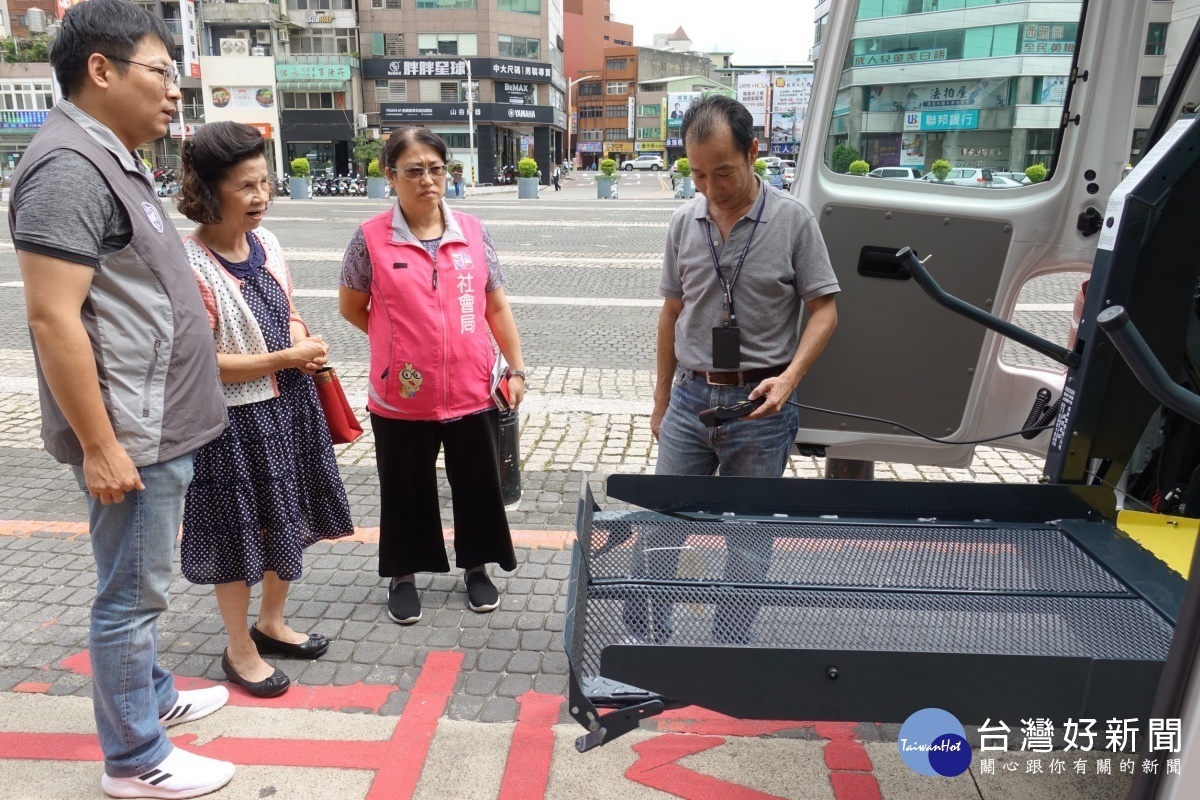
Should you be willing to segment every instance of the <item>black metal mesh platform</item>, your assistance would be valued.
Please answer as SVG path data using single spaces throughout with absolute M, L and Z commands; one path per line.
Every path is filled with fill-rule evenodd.
M 589 581 L 576 602 L 586 606 L 586 626 L 576 632 L 576 664 L 583 678 L 599 676 L 601 650 L 612 643 L 829 650 L 1055 656 L 1107 659 L 1165 659 L 1173 630 L 1158 613 L 1092 560 L 1055 527 L 1027 525 L 942 525 L 821 522 L 756 524 L 688 521 L 648 512 L 594 514 L 587 557 Z

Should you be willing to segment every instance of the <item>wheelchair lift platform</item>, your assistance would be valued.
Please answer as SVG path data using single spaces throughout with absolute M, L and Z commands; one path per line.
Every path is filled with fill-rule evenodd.
M 695 705 L 745 719 L 901 722 L 918 709 L 933 706 L 948 710 L 966 724 L 1037 717 L 1107 720 L 1148 716 L 1186 585 L 1181 577 L 1117 528 L 1113 494 L 1108 488 L 1073 485 L 932 484 L 864 481 L 614 475 L 608 480 L 607 497 L 633 505 L 635 510 L 606 512 L 597 507 L 585 477 L 582 481 L 566 628 L 571 715 L 589 731 L 576 742 L 581 751 L 603 744 L 668 708 Z

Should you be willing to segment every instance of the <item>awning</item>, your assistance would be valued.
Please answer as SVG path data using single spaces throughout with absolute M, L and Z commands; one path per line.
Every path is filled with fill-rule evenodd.
M 334 91 L 341 91 L 345 89 L 347 82 L 338 80 L 283 80 L 278 82 L 278 90 L 288 92 Z

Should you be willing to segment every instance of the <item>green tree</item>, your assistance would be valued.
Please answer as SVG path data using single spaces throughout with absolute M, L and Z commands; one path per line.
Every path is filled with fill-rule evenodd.
M 830 167 L 836 173 L 843 174 L 849 171 L 850 164 L 859 159 L 860 155 L 857 151 L 846 145 L 842 144 L 835 147 L 832 153 Z
M 860 159 L 853 162 L 849 165 L 849 173 L 858 176 L 866 176 L 870 169 L 870 165 L 865 161 Z
M 753 169 L 754 171 L 760 178 L 766 176 L 767 166 L 765 160 L 759 159 L 754 162 Z
M 11 37 L 0 39 L 0 53 L 5 61 L 11 63 L 42 63 L 49 62 L 49 54 L 50 40 L 45 34 L 32 34 L 26 37 Z
M 382 148 L 382 142 L 377 139 L 371 139 L 362 134 L 357 134 L 353 141 L 353 159 L 356 164 L 366 166 L 373 160 L 378 160 L 380 156 Z
M 1044 165 L 1039 163 L 1032 165 L 1025 170 L 1025 175 L 1029 178 L 1032 183 L 1038 183 L 1044 181 L 1048 175 L 1048 171 Z
M 309 176 L 311 172 L 311 167 L 310 163 L 306 157 L 298 157 L 290 162 L 291 176 L 298 178 L 304 178 Z
M 946 159 L 937 159 L 931 166 L 930 170 L 938 181 L 944 181 L 951 170 L 953 166 Z

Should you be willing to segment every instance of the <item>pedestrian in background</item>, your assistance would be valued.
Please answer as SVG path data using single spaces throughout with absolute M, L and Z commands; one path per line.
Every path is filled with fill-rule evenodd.
M 555 191 L 559 191 L 561 187 L 560 186 L 560 168 L 556 165 L 553 169 L 552 176 L 552 180 Z
M 455 198 L 462 197 L 463 181 L 464 173 L 462 165 L 455 163 L 452 175 L 455 192 Z
M 34 341 L 45 447 L 50 456 L 70 466 L 88 501 L 90 539 L 98 578 L 88 637 L 95 719 L 104 760 L 103 791 L 114 797 L 191 797 L 217 790 L 233 778 L 234 765 L 175 748 L 163 728 L 210 715 L 229 699 L 225 687 L 178 692 L 172 675 L 157 663 L 157 620 L 168 604 L 174 549 L 185 492 L 193 474 L 193 451 L 221 434 L 227 423 L 211 336 L 204 323 L 205 312 L 177 232 L 155 194 L 152 176 L 133 151 L 166 135 L 180 95 L 172 34 L 164 22 L 125 0 L 92 0 L 68 8 L 49 56 L 63 95 L 22 157 L 14 176 L 9 223 L 24 284 L 27 314 Z
M 283 612 L 290 583 L 302 577 L 302 550 L 316 541 L 350 535 L 354 527 L 328 429 L 311 376 L 327 362 L 328 344 L 310 332 L 291 302 L 292 279 L 277 238 L 260 226 L 271 199 L 271 184 L 265 157 L 265 140 L 255 128 L 236 122 L 216 122 L 202 127 L 183 147 L 183 185 L 178 201 L 180 211 L 198 225 L 184 243 L 212 331 L 230 424 L 228 430 L 196 453 L 195 474 L 184 508 L 181 571 L 192 584 L 213 584 L 229 643 L 221 659 L 226 678 L 258 697 L 274 697 L 289 689 L 289 676 L 263 660 L 264 653 L 314 660 L 327 650 L 330 642 L 321 634 L 298 633 L 285 623 Z M 256 623 L 246 627 L 252 586 L 262 582 L 262 599 Z
M 496 359 L 489 332 L 510 365 L 511 406 L 519 406 L 525 391 L 525 373 L 517 327 L 503 287 L 503 277 L 490 234 L 479 219 L 450 209 L 444 200 L 447 153 L 445 141 L 424 127 L 395 130 L 385 145 L 382 162 L 397 196 L 397 206 L 361 224 L 346 250 L 341 277 L 340 310 L 344 318 L 369 336 L 370 362 L 368 405 L 374 434 L 381 493 L 379 575 L 388 579 L 388 615 L 399 624 L 417 623 L 423 613 L 415 585 L 415 572 L 449 572 L 440 515 L 436 459 L 442 446 L 453 500 L 454 546 L 457 566 L 463 569 L 469 607 L 479 613 L 496 609 L 500 595 L 485 571 L 489 562 L 511 571 L 517 566 L 502 497 L 498 455 L 499 413 L 491 396 Z

